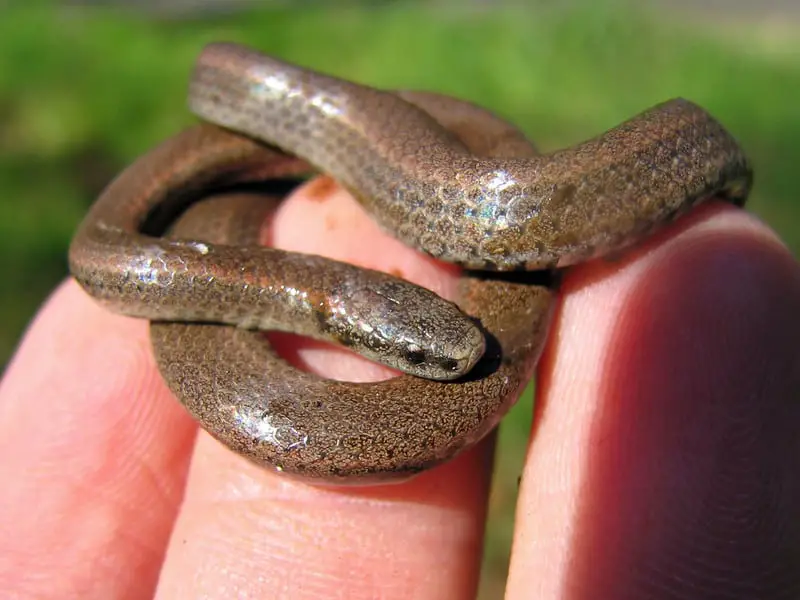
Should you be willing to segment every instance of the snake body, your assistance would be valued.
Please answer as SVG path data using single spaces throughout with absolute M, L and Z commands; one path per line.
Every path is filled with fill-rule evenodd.
M 297 176 L 315 168 L 330 174 L 347 187 L 386 230 L 432 256 L 475 270 L 532 270 L 566 266 L 625 247 L 712 195 L 743 204 L 753 181 L 749 163 L 735 140 L 705 110 L 680 98 L 661 104 L 591 140 L 552 154 L 540 156 L 517 129 L 470 103 L 430 93 L 380 91 L 296 67 L 234 44 L 212 44 L 202 52 L 190 83 L 189 107 L 208 122 L 179 134 L 133 163 L 101 195 L 78 230 L 70 249 L 70 270 L 89 294 L 118 312 L 152 320 L 151 336 L 159 367 L 172 390 L 210 433 L 251 460 L 316 482 L 361 483 L 402 478 L 448 459 L 483 437 L 497 424 L 531 376 L 546 339 L 555 291 L 533 279 L 466 272 L 455 304 L 394 277 L 326 259 L 260 247 L 252 223 L 260 223 L 280 200 L 273 192 L 235 191 L 239 185 Z M 252 329 L 280 329 L 338 342 L 406 373 L 388 381 L 368 384 L 328 381 L 293 368 L 276 356 L 265 339 Z M 184 212 L 169 233 L 165 227 Z
M 534 269 L 565 266 L 632 244 L 656 227 L 714 194 L 740 204 L 750 188 L 750 171 L 746 157 L 730 134 L 701 107 L 682 99 L 665 102 L 580 145 L 545 156 L 476 156 L 447 127 L 400 95 L 365 87 L 292 66 L 237 45 L 215 44 L 201 54 L 190 85 L 189 107 L 204 119 L 257 138 L 307 160 L 348 187 L 379 222 L 406 243 L 440 259 L 475 269 Z

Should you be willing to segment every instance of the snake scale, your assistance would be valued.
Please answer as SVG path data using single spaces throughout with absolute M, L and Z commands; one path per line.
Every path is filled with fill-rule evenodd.
M 708 198 L 718 197 L 742 206 L 752 186 L 752 168 L 736 140 L 707 111 L 684 99 L 666 101 L 579 145 L 541 155 L 517 128 L 473 104 L 434 93 L 379 90 L 301 68 L 232 43 L 214 43 L 200 53 L 189 87 L 189 108 L 205 122 L 177 134 L 135 161 L 104 190 L 77 231 L 69 251 L 70 272 L 90 295 L 113 311 L 151 320 L 151 338 L 158 365 L 170 388 L 206 430 L 233 450 L 262 465 L 317 483 L 364 484 L 401 480 L 451 458 L 492 431 L 530 379 L 545 342 L 557 292 L 544 274 L 627 248 Z M 318 257 L 259 246 L 259 229 L 296 179 L 311 171 L 327 172 L 350 191 L 374 220 L 403 242 L 436 258 L 465 267 L 454 303 L 393 276 Z M 374 384 L 332 381 L 296 369 L 278 357 L 260 331 L 283 330 L 337 343 L 402 371 L 400 376 Z

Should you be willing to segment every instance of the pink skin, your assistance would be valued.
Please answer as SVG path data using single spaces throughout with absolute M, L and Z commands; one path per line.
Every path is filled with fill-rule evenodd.
M 800 529 L 793 513 L 800 504 L 796 459 L 800 454 L 800 310 L 800 267 L 770 231 L 742 211 L 718 205 L 704 208 L 615 262 L 596 261 L 572 270 L 564 283 L 562 304 L 539 374 L 536 420 L 521 486 L 507 598 L 657 598 L 778 597 L 800 588 Z M 108 314 L 68 281 L 47 302 L 27 333 L 0 386 L 0 475 L 5 484 L 0 500 L 0 588 L 22 598 L 319 598 L 473 598 L 477 583 L 493 445 L 490 440 L 452 462 L 396 487 L 338 490 L 309 487 L 257 469 L 201 433 L 162 384 L 149 351 L 146 323 Z M 323 193 L 297 192 L 277 216 L 273 241 L 281 247 L 320 253 L 391 271 L 445 293 L 452 290 L 456 270 L 436 264 L 380 233 L 347 195 L 332 187 Z M 282 335 L 285 352 L 319 373 L 354 380 L 388 376 L 387 372 L 345 352 Z

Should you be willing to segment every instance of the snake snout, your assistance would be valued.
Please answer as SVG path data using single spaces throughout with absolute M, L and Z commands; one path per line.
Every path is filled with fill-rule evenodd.
M 469 373 L 484 354 L 486 346 L 485 338 L 483 332 L 468 319 L 464 319 L 452 324 L 458 326 L 459 331 L 451 330 L 441 334 L 442 343 L 436 345 L 429 354 L 426 377 L 433 380 L 446 381 L 457 379 Z

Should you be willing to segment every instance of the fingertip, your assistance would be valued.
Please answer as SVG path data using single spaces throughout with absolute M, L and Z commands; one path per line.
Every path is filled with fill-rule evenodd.
M 592 589 L 587 597 L 706 597 L 710 589 L 739 597 L 778 597 L 796 583 L 800 530 L 791 524 L 791 509 L 800 499 L 792 481 L 796 467 L 785 457 L 797 455 L 799 442 L 786 424 L 797 422 L 798 410 L 793 401 L 800 389 L 800 359 L 796 340 L 800 338 L 800 275 L 795 261 L 771 231 L 747 213 L 727 207 L 709 205 L 615 263 L 595 263 L 574 271 L 565 282 L 565 296 L 556 325 L 553 342 L 542 362 L 536 423 L 521 493 L 509 589 L 534 589 L 545 598 Z
M 19 420 L 40 424 L 44 427 L 25 428 L 25 436 L 13 445 L 17 448 L 42 448 L 48 442 L 64 444 L 64 451 L 75 446 L 93 430 L 103 431 L 121 423 L 139 423 L 150 419 L 151 403 L 136 400 L 153 397 L 164 399 L 170 398 L 154 366 L 145 321 L 123 318 L 111 313 L 94 302 L 71 279 L 57 289 L 43 306 L 32 322 L 10 364 L 3 382 L 2 394 L 8 398 L 0 425 L 12 436 L 19 431 Z M 53 427 L 64 427 L 56 433 Z M 119 397 L 130 401 L 119 402 Z M 28 452 L 19 452 L 20 457 Z
M 33 595 L 52 593 L 52 589 L 74 589 L 89 597 L 90 591 L 111 597 L 127 589 L 153 589 L 173 520 L 179 506 L 195 428 L 180 406 L 170 397 L 155 368 L 148 343 L 146 323 L 114 316 L 91 301 L 74 281 L 67 281 L 56 290 L 34 319 L 4 377 L 0 391 L 0 471 L 5 482 L 13 482 L 0 497 L 0 580 L 4 589 L 24 590 Z M 95 557 L 105 557 L 100 565 Z

